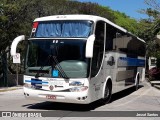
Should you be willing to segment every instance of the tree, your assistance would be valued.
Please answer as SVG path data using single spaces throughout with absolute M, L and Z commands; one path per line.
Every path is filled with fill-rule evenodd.
M 155 10 L 160 12 L 160 2 L 159 2 L 156 0 L 144 0 L 145 3 L 151 7 L 155 9 Z
M 159 61 L 160 57 L 160 47 L 158 43 L 156 41 L 156 36 L 160 31 L 160 19 L 159 21 L 160 15 L 160 3 L 156 0 L 144 0 L 145 3 L 150 6 L 150 8 L 144 9 L 143 8 L 140 12 L 144 14 L 146 14 L 150 17 L 148 19 L 144 19 L 140 21 L 140 28 L 142 28 L 142 30 L 137 33 L 146 41 L 147 45 L 147 55 L 148 57 L 151 56 L 158 58 Z M 160 67 L 159 65 L 158 67 Z

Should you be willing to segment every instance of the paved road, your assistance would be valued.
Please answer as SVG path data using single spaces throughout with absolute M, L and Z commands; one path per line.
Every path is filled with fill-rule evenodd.
M 80 112 L 85 111 L 160 111 L 160 90 L 157 89 L 153 87 L 148 83 L 144 81 L 138 91 L 134 91 L 134 88 L 131 88 L 113 95 L 111 103 L 104 105 L 99 104 L 99 102 L 95 102 L 89 105 L 79 105 L 73 104 L 57 103 L 38 101 L 30 100 L 26 100 L 23 95 L 23 89 L 14 90 L 5 92 L 0 92 L 0 111 L 49 111 L 54 111 L 62 113 L 62 116 L 59 117 L 55 117 L 55 119 L 74 119 L 74 117 L 63 117 L 63 116 L 67 116 L 75 112 L 80 111 Z M 133 119 L 135 118 L 123 118 L 123 120 Z M 136 117 L 136 119 L 142 119 L 142 117 Z M 101 117 L 100 119 L 106 119 L 102 117 Z M 111 118 L 107 118 L 109 119 L 113 119 L 112 116 Z M 85 119 L 89 119 L 87 116 Z M 118 118 L 113 118 L 116 119 L 120 119 Z M 160 113 L 159 116 L 160 118 Z M 152 119 L 154 118 L 149 118 Z

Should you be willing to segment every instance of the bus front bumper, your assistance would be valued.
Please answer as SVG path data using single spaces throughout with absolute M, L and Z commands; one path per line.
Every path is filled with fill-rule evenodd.
M 24 87 L 24 92 L 25 98 L 34 100 L 47 101 L 56 102 L 69 103 L 84 104 L 89 104 L 90 102 L 90 100 L 88 96 L 88 91 L 78 92 L 55 92 L 42 90 L 38 90 L 34 89 L 35 90 L 28 88 Z

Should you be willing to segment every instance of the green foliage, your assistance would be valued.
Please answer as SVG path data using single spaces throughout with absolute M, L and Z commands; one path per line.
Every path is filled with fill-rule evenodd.
M 157 42 L 156 34 L 160 34 L 160 19 L 159 21 L 160 15 L 160 8 L 159 4 L 157 0 L 144 0 L 147 5 L 151 6 L 151 8 L 147 8 L 145 11 L 143 8 L 142 13 L 143 13 L 147 14 L 149 17 L 148 19 L 144 19 L 140 21 L 139 25 L 139 29 L 140 28 L 142 29 L 138 31 L 138 35 L 146 41 L 147 45 L 147 55 L 148 57 L 152 56 L 157 58 L 157 67 L 159 67 L 160 69 L 160 46 Z
M 138 26 L 138 22 L 134 19 L 131 18 L 123 13 L 121 13 L 118 11 L 113 11 L 113 13 L 115 17 L 116 18 L 115 23 L 122 27 L 123 27 L 129 31 L 135 34 L 139 34 L 137 32 Z
M 158 11 L 151 8 L 147 8 L 146 10 L 146 14 L 150 17 L 153 17 L 155 19 L 159 18 L 158 17 L 159 12 Z
M 26 17 L 26 10 L 27 4 L 23 4 L 23 2 L 25 3 L 28 1 L 26 0 L 3 0 L 1 1 L 0 2 L 0 35 L 1 33 L 0 40 L 1 44 L 0 45 L 0 51 L 1 51 L 5 50 L 8 45 L 10 45 L 10 43 L 15 37 L 19 35 L 19 34 L 24 34 L 25 32 L 23 33 L 22 30 L 22 24 L 24 24 L 24 21 Z

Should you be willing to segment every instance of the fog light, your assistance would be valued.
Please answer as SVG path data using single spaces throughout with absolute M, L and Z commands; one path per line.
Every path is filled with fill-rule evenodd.
M 80 100 L 82 98 L 79 97 L 76 99 Z
M 87 98 L 83 97 L 81 98 L 84 100 Z
M 24 86 L 24 87 L 31 88 L 33 86 L 30 84 L 25 83 Z

